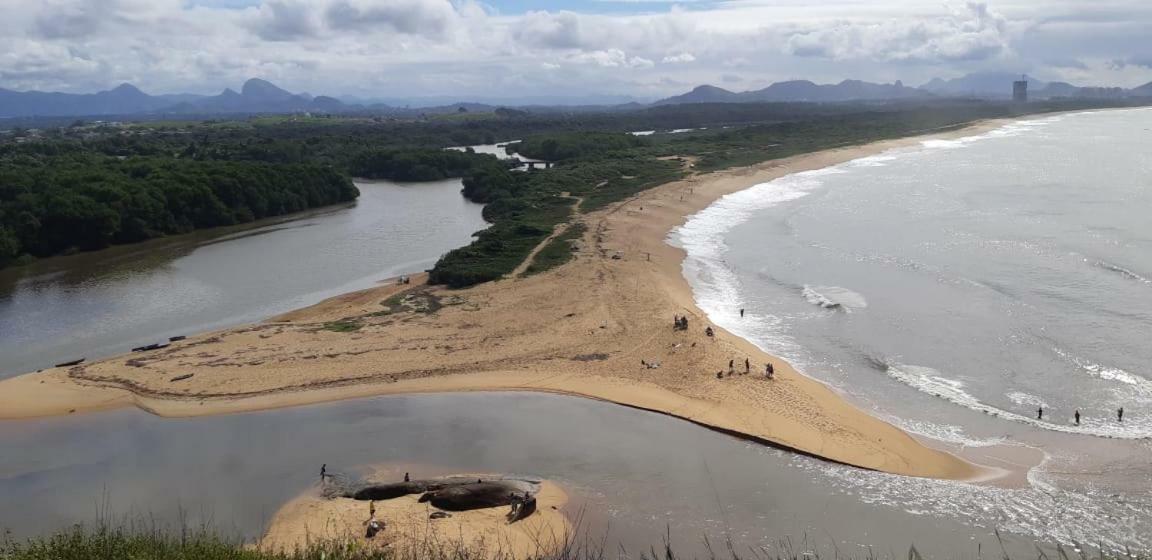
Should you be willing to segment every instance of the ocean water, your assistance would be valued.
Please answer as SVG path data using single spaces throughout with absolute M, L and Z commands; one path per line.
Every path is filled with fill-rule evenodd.
M 689 253 L 683 270 L 711 321 L 794 363 L 800 370 L 835 387 L 853 401 L 912 432 L 963 445 L 1020 444 L 1042 449 L 1048 459 L 1030 476 L 1033 491 L 1072 491 L 1114 514 L 1133 503 L 1152 504 L 1152 176 L 1152 109 L 1137 109 L 1046 116 L 1015 122 L 984 134 L 952 140 L 933 140 L 820 170 L 794 174 L 725 197 L 694 216 L 670 238 Z M 954 491 L 942 484 L 888 484 L 887 499 L 935 502 L 944 509 Z M 867 485 L 870 475 L 856 473 L 852 482 Z M 1152 523 L 1144 519 L 1142 533 L 1152 534 Z

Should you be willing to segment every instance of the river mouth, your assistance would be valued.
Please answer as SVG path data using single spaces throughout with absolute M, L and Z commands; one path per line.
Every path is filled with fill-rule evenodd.
M 401 464 L 433 471 L 523 473 L 556 481 L 578 500 L 583 532 L 636 551 L 646 550 L 670 531 L 679 551 L 704 554 L 704 537 L 715 543 L 730 539 L 738 546 L 772 547 L 782 538 L 811 539 L 813 548 L 864 550 L 869 546 L 904 550 L 913 543 L 924 554 L 998 546 L 990 529 L 1009 521 L 1016 530 L 1044 537 L 1047 524 L 1012 512 L 1071 504 L 1078 509 L 1091 498 L 1039 504 L 1040 492 L 977 487 L 867 472 L 760 446 L 662 415 L 581 398 L 531 393 L 477 393 L 380 397 L 270 411 L 190 419 L 164 419 L 133 409 L 59 418 L 0 423 L 0 448 L 22 450 L 0 456 L 0 519 L 18 537 L 49 533 L 75 523 L 92 523 L 102 511 L 114 521 L 149 518 L 165 526 L 209 524 L 225 532 L 256 540 L 279 507 L 317 483 L 320 465 L 327 464 L 329 472 L 361 473 L 377 464 Z M 1122 523 L 1104 526 L 1094 517 L 1079 519 L 1082 528 L 1136 541 L 1144 536 L 1119 534 Z M 1010 551 L 1034 553 L 1032 536 L 1006 535 Z

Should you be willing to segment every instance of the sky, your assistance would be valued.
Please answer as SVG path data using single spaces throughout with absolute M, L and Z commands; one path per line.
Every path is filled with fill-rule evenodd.
M 1152 0 L 679 0 L 121 0 L 0 0 L 0 88 L 89 93 L 129 82 L 150 93 L 217 93 L 228 86 L 236 90 L 249 77 L 265 78 L 291 91 L 375 99 L 409 97 L 489 98 L 608 95 L 629 96 L 644 100 L 681 93 L 703 83 L 738 91 L 757 89 L 779 80 L 806 79 L 826 84 L 848 78 L 919 85 L 934 77 L 950 78 L 977 71 L 1006 71 L 1082 85 L 1135 86 L 1152 81 Z

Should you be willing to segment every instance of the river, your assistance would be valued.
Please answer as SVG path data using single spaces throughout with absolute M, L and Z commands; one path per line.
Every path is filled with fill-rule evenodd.
M 389 277 L 430 268 L 441 254 L 470 242 L 471 235 L 487 226 L 481 216 L 482 206 L 463 199 L 459 179 L 425 183 L 357 182 L 362 195 L 353 203 L 230 228 L 217 229 L 90 253 L 47 259 L 29 266 L 0 271 L 0 379 L 81 357 L 93 358 L 123 353 L 136 346 L 161 341 L 170 336 L 191 334 L 255 321 L 318 302 L 333 295 L 369 287 Z

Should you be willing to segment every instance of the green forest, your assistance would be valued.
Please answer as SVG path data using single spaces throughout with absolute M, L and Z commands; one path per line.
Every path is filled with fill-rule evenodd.
M 24 255 L 41 257 L 102 248 L 205 228 L 237 224 L 356 199 L 360 192 L 345 175 L 331 168 L 313 164 L 272 164 L 260 162 L 195 161 L 153 156 L 122 159 L 91 153 L 70 153 L 59 155 L 7 155 L 0 157 L 0 267 Z

